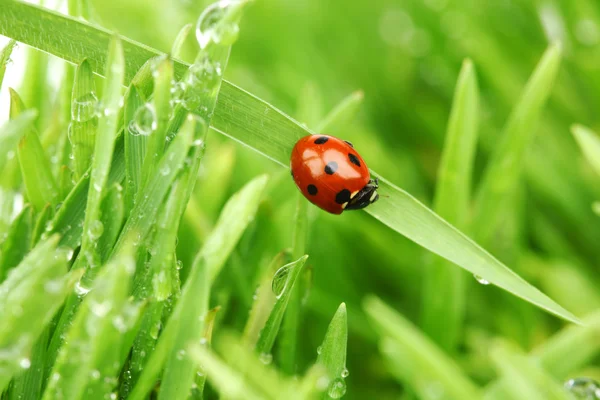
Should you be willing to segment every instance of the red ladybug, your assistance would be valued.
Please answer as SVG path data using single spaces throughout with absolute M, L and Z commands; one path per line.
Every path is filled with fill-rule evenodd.
M 293 148 L 291 156 L 291 172 L 296 184 L 305 197 L 311 202 L 327 212 L 334 214 L 340 214 L 345 210 L 352 210 L 361 209 L 378 200 L 378 179 L 371 179 L 368 167 L 361 157 L 354 149 L 351 143 L 329 135 L 310 135 L 300 139 Z

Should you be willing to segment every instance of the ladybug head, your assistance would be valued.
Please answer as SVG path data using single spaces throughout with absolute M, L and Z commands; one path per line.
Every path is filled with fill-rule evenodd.
M 375 202 L 379 199 L 379 194 L 377 193 L 378 185 L 378 180 L 377 178 L 371 179 L 367 185 L 353 196 L 350 200 L 344 210 L 356 210 L 364 208 L 371 204 Z

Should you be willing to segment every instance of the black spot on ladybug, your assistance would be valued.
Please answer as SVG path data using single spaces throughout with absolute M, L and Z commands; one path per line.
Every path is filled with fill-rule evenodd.
M 353 148 L 354 147 L 352 143 L 349 141 L 344 140 L 344 142 L 348 144 L 349 146 Z
M 347 203 L 351 198 L 351 193 L 348 189 L 344 189 L 342 190 L 336 194 L 336 198 L 335 199 L 336 203 L 341 204 Z
M 326 174 L 330 175 L 334 174 L 337 170 L 338 169 L 338 165 L 337 162 L 333 161 L 332 161 L 328 163 L 327 164 L 324 169 L 324 170 Z
M 316 195 L 318 192 L 317 186 L 310 184 L 307 186 L 307 190 L 310 195 Z
M 348 154 L 348 155 L 350 162 L 354 164 L 359 167 L 361 166 L 361 164 L 357 156 L 351 153 Z
M 329 139 L 328 137 L 324 136 L 320 136 L 313 142 L 316 144 L 322 144 L 326 143 Z

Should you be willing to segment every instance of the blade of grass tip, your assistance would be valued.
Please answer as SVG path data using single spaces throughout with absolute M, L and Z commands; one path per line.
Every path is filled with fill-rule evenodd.
M 354 92 L 345 98 L 331 111 L 326 116 L 317 126 L 315 130 L 316 132 L 323 133 L 334 131 L 341 131 L 356 115 L 362 105 L 364 98 L 364 92 L 361 90 Z
M 31 361 L 28 357 L 32 347 L 63 302 L 73 283 L 66 274 L 67 270 L 65 257 L 57 257 L 55 253 L 58 240 L 58 236 L 54 236 L 42 242 L 28 254 L 18 266 L 14 268 L 0 287 L 0 318 L 3 322 L 0 327 L 0 393 L 4 390 L 12 377 L 20 371 L 31 366 Z
M 210 350 L 199 345 L 193 345 L 187 350 L 195 365 L 204 368 L 209 380 L 219 393 L 220 395 L 231 399 L 248 400 L 255 400 L 264 399 L 264 397 L 257 393 L 254 388 L 247 384 L 241 376 L 233 370 Z
M 6 65 L 9 63 L 11 54 L 16 45 L 16 40 L 10 40 L 8 44 L 0 51 L 0 87 L 1 89 L 3 80 L 6 70 Z
M 5 280 L 9 272 L 21 262 L 30 249 L 31 238 L 33 231 L 33 209 L 28 204 L 21 212 L 11 225 L 6 237 L 2 243 L 0 249 L 0 283 Z
M 135 262 L 132 255 L 133 248 L 126 248 L 104 267 L 95 279 L 93 288 L 84 299 L 66 335 L 65 342 L 61 348 L 51 374 L 43 399 L 48 400 L 61 397 L 68 398 L 79 398 L 83 396 L 91 398 L 109 398 L 117 383 L 117 375 L 120 368 L 119 358 L 121 351 L 120 345 L 124 335 L 136 323 L 128 318 L 125 308 L 129 294 L 130 282 L 135 270 Z
M 476 239 L 485 246 L 491 244 L 494 232 L 498 229 L 509 210 L 503 209 L 506 197 L 512 195 L 518 186 L 521 179 L 521 172 L 526 151 L 536 132 L 536 126 L 542 111 L 552 90 L 553 84 L 558 73 L 561 59 L 561 50 L 559 44 L 549 46 L 527 84 L 505 127 L 497 147 L 494 151 L 489 162 L 477 194 L 477 198 L 473 229 Z
M 84 60 L 77 68 L 74 81 L 71 102 L 71 122 L 69 126 L 69 138 L 72 148 L 74 176 L 77 181 L 86 172 L 91 164 L 92 157 L 94 150 L 96 135 L 96 130 L 98 126 L 98 101 L 96 94 L 95 80 L 92 70 L 88 61 Z
M 347 337 L 348 336 L 347 315 L 346 307 L 345 303 L 341 303 L 329 325 L 322 344 L 319 349 L 318 353 L 317 362 L 324 366 L 330 381 L 328 392 L 323 394 L 322 398 L 326 400 L 330 398 L 340 398 L 346 393 L 346 386 L 345 379 L 349 373 L 346 367 Z
M 171 111 L 171 91 L 173 76 L 173 62 L 166 57 L 161 60 L 158 60 L 153 73 L 154 79 L 154 88 L 153 101 L 152 105 L 147 105 L 144 107 L 151 107 L 154 113 L 150 128 L 145 156 L 142 168 L 142 181 L 144 186 L 150 180 L 152 175 L 156 172 L 156 166 L 164 152 L 167 133 L 167 129 L 169 122 L 169 115 Z
M 308 256 L 306 254 L 297 260 L 281 268 L 276 276 L 277 278 L 280 271 L 285 272 L 285 284 L 279 293 L 277 293 L 277 299 L 275 304 L 264 327 L 260 333 L 255 349 L 262 361 L 266 363 L 270 363 L 272 359 L 271 351 L 281 325 L 285 312 L 298 277 L 299 277 Z
M 126 96 L 124 116 L 125 128 L 124 132 L 125 142 L 125 159 L 126 167 L 125 200 L 127 210 L 132 210 L 134 203 L 134 199 L 139 190 L 141 185 L 142 167 L 146 151 L 147 136 L 138 134 L 137 129 L 133 124 L 137 113 L 144 104 L 144 100 L 141 96 L 136 86 L 132 84 L 129 88 L 128 92 Z
M 370 214 L 397 232 L 409 238 L 418 244 L 502 288 L 560 317 L 578 323 L 578 319 L 525 281 L 471 240 L 436 215 L 412 196 L 390 183 L 372 170 L 372 175 L 380 178 L 380 200 L 365 210 Z M 213 129 L 253 149 L 259 153 L 285 167 L 289 166 L 289 154 L 298 138 L 313 133 L 267 103 L 227 81 L 223 81 L 214 115 L 211 122 Z M 4 5 L 3 11 L 0 15 L 0 34 L 13 38 L 71 62 L 79 62 L 86 57 L 96 73 L 101 73 L 101 67 L 106 61 L 105 45 L 110 37 L 109 33 L 85 23 L 20 1 L 13 1 Z M 155 50 L 123 38 L 123 43 L 128 55 L 126 83 L 134 76 L 139 67 L 160 53 Z M 175 76 L 177 80 L 186 73 L 188 65 L 174 60 Z M 70 38 L 78 43 L 78 47 L 68 46 Z M 144 85 L 151 85 L 152 79 L 145 79 Z M 62 39 L 55 40 L 59 31 Z
M 492 360 L 505 380 L 509 381 L 511 385 L 506 385 L 505 388 L 511 399 L 520 400 L 569 400 L 571 398 L 561 385 L 557 384 L 540 366 L 535 364 L 525 356 L 516 352 L 505 345 L 496 345 L 491 349 L 490 354 Z
M 202 333 L 202 323 L 208 307 L 208 295 L 210 286 L 221 269 L 244 231 L 256 213 L 258 205 L 267 182 L 267 176 L 260 176 L 252 181 L 230 198 L 223 210 L 215 228 L 196 257 L 189 276 L 184 286 L 180 297 L 158 341 L 157 345 L 135 387 L 128 399 L 143 399 L 152 388 L 159 373 L 166 361 L 167 366 L 161 385 L 161 397 L 173 393 L 188 395 L 197 366 L 191 362 L 186 350 L 190 342 L 198 342 Z M 182 374 L 176 377 L 171 373 L 178 369 Z M 198 298 L 202 298 L 202 307 L 198 307 Z
M 47 204 L 51 204 L 55 207 L 58 202 L 58 190 L 54 177 L 51 172 L 51 166 L 41 144 L 39 136 L 34 127 L 30 127 L 23 135 L 19 142 L 17 154 L 28 198 L 36 210 L 41 210 Z M 25 106 L 17 93 L 13 90 L 9 88 L 11 97 L 10 110 L 10 115 L 11 119 L 15 118 L 25 111 Z
M 459 400 L 480 399 L 479 389 L 462 373 L 459 367 L 426 337 L 421 334 L 412 324 L 390 308 L 376 297 L 368 297 L 364 304 L 365 311 L 376 329 L 382 337 L 388 337 L 389 341 L 382 343 L 384 355 L 399 366 L 396 370 L 406 375 L 400 377 L 404 383 L 411 385 L 416 389 L 426 385 L 435 386 L 448 397 Z M 397 349 L 402 355 L 401 359 L 389 353 L 390 348 L 389 343 L 393 344 L 392 349 Z
M 446 140 L 438 172 L 436 191 L 433 210 L 447 221 L 462 230 L 466 228 L 466 220 L 470 209 L 471 177 L 476 147 L 479 112 L 479 94 L 474 67 L 470 60 L 464 60 L 455 91 L 454 98 L 446 135 Z M 442 258 L 434 256 L 426 269 L 424 280 L 422 315 L 422 328 L 443 349 L 451 352 L 455 350 L 459 339 L 465 311 L 465 272 L 458 269 Z
M 190 23 L 182 27 L 172 45 L 171 50 L 171 54 L 173 58 L 179 59 L 183 59 L 182 55 L 183 53 L 183 47 L 185 44 L 194 25 Z
M 100 208 L 111 165 L 118 125 L 118 118 L 120 107 L 125 60 L 122 46 L 118 37 L 113 37 L 109 47 L 109 55 L 106 67 L 106 79 L 103 91 L 102 104 L 103 109 L 101 117 L 99 118 L 93 156 L 85 215 L 83 227 L 81 250 L 83 256 L 83 262 L 92 267 L 96 266 L 99 262 L 97 246 L 98 240 L 102 235 L 104 228 L 101 221 Z
M 600 332 L 600 312 L 595 312 L 584 319 L 584 326 L 568 326 L 535 348 L 529 355 L 530 360 L 541 366 L 556 379 L 563 380 L 570 374 L 591 362 L 600 352 L 600 342 L 597 337 Z M 507 387 L 512 383 L 502 377 L 490 385 L 485 392 L 484 399 L 489 400 L 499 400 L 506 399 L 509 395 Z
M 583 154 L 596 173 L 600 174 L 600 139 L 596 133 L 587 127 L 580 125 L 575 125 L 570 129 L 575 138 Z
M 212 342 L 212 336 L 216 318 L 218 311 L 222 308 L 219 306 L 217 306 L 208 311 L 204 319 L 204 335 L 201 341 L 205 341 L 207 347 L 210 347 Z M 195 376 L 195 386 L 192 386 L 192 392 L 191 399 L 202 399 L 203 397 L 204 389 L 206 381 L 206 373 L 202 368 L 198 368 L 198 371 Z
M 23 112 L 0 127 L 0 150 L 0 170 L 3 170 L 14 151 L 18 142 L 24 134 L 32 129 L 33 123 L 37 117 L 37 111 L 33 110 L 28 110 Z

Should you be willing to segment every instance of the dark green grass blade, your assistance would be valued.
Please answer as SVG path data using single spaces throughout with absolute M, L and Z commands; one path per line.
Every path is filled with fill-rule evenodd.
M 471 177 L 476 147 L 479 112 L 478 107 L 479 96 L 475 72 L 472 64 L 468 59 L 463 65 L 455 91 L 452 110 L 448 125 L 444 150 L 439 168 L 433 209 L 436 213 L 461 230 L 466 231 L 467 226 L 466 222 L 470 208 L 471 186 Z M 439 346 L 448 351 L 454 351 L 459 339 L 465 311 L 465 272 L 458 269 L 442 258 L 434 256 L 427 267 L 424 279 L 422 322 L 423 329 Z
M 498 286 L 558 316 L 571 321 L 578 322 L 576 317 L 529 284 L 464 235 L 428 209 L 409 194 L 382 177 L 380 181 L 380 200 L 366 211 L 394 230 L 408 237 L 420 245 Z M 0 19 L 0 33 L 48 52 L 76 64 L 86 58 L 96 73 L 101 73 L 101 67 L 106 60 L 105 46 L 110 36 L 106 31 L 34 6 L 15 1 L 5 4 Z M 288 165 L 289 153 L 298 138 L 310 132 L 272 106 L 224 80 L 211 124 L 214 129 L 236 140 L 284 166 Z M 124 50 L 128 55 L 124 82 L 129 82 L 139 68 L 150 58 L 160 53 L 145 46 L 123 39 Z M 177 79 L 185 73 L 187 65 L 174 61 L 174 75 Z M 79 46 L 65 46 L 70 40 L 76 40 Z M 64 35 L 63 40 L 56 40 L 57 31 Z M 381 177 L 377 173 L 372 172 L 373 176 Z

